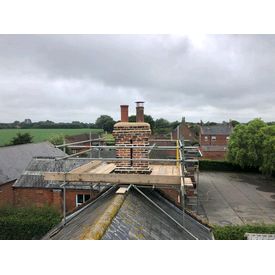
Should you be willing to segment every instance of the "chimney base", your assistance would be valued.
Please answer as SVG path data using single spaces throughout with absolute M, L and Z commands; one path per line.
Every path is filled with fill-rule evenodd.
M 129 167 L 119 167 L 114 170 L 115 173 L 132 174 L 150 174 L 152 172 L 152 168 L 148 167 L 147 168 Z

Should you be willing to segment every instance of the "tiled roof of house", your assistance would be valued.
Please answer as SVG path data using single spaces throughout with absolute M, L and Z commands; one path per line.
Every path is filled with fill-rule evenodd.
M 227 150 L 227 146 L 218 145 L 214 145 L 208 146 L 202 145 L 201 148 L 202 151 L 205 152 L 226 152 Z
M 66 159 L 62 160 L 58 160 L 47 158 L 33 158 L 30 162 L 23 173 L 13 185 L 13 187 L 36 188 L 60 188 L 60 182 L 50 181 L 45 181 L 43 177 L 43 172 L 64 172 L 69 171 L 80 166 L 89 162 L 91 160 L 82 160 L 84 159 L 74 160 Z M 72 183 L 66 185 L 67 188 L 80 188 L 79 182 L 78 184 L 72 182 Z M 81 187 L 83 189 L 90 189 L 90 184 L 82 184 Z
M 206 135 L 230 135 L 232 133 L 233 127 L 229 124 L 225 124 L 225 123 L 223 124 L 207 126 L 201 126 L 201 134 Z
M 29 163 L 33 157 L 61 157 L 66 155 L 64 152 L 54 147 L 51 143 L 47 142 L 42 142 L 40 143 L 34 143 L 4 147 L 0 147 L 0 184 L 4 183 L 18 179 Z
M 75 216 L 67 223 L 65 227 L 60 226 L 50 231 L 43 239 L 83 239 L 91 231 L 100 226 L 107 226 L 104 229 L 100 228 L 98 229 L 104 232 L 100 238 L 104 240 L 151 239 L 159 240 L 164 239 L 176 240 L 181 239 L 213 239 L 211 230 L 200 223 L 187 214 L 183 212 L 164 198 L 158 192 L 154 190 L 136 189 L 131 187 L 125 197 L 119 209 L 116 213 L 112 213 L 114 216 L 109 224 L 105 224 L 105 220 L 100 217 L 111 212 L 110 207 L 117 196 L 123 196 L 120 194 L 116 194 L 112 188 L 104 194 L 85 208 L 82 212 Z M 136 190 L 142 190 L 142 194 Z
M 187 214 L 183 214 L 181 210 L 169 202 L 156 191 L 146 189 L 142 190 L 143 193 L 174 219 L 174 220 L 171 219 L 145 197 L 133 189 L 128 195 L 124 202 L 102 239 L 107 240 L 129 240 L 133 239 L 162 240 L 184 240 L 205 239 L 213 239 L 209 229 Z M 184 227 L 186 231 L 177 224 L 183 225 L 183 215 L 184 217 Z

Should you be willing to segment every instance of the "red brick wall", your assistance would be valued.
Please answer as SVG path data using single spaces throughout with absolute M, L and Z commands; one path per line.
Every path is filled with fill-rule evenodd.
M 185 125 L 180 124 L 179 127 L 179 132 L 180 136 L 183 136 L 185 140 L 190 140 L 191 142 L 196 141 L 197 137 L 196 139 L 195 133 L 193 133 L 191 129 L 187 126 L 189 125 L 183 124 Z M 172 138 L 176 140 L 177 138 L 178 140 L 178 132 L 176 127 L 172 132 Z
M 46 204 L 50 204 L 51 205 L 53 201 L 53 193 L 51 189 L 28 188 L 27 188 L 14 188 L 14 204 L 17 206 L 21 206 L 34 205 L 40 207 Z
M 96 197 L 98 195 L 98 191 L 86 190 L 66 190 L 66 210 L 67 212 L 71 212 L 75 207 L 76 209 L 76 195 L 79 194 L 88 194 L 90 195 L 92 199 Z M 61 192 L 62 197 L 63 196 L 63 192 Z M 63 199 L 62 200 L 63 202 Z
M 166 150 L 152 150 L 149 157 L 159 159 L 165 158 L 163 159 L 168 158 L 175 159 L 176 157 L 176 150 L 168 149 Z M 154 143 L 155 144 L 158 146 L 176 146 L 176 141 L 174 140 L 170 140 L 166 139 L 168 140 L 149 140 L 150 145 L 151 147 Z
M 158 188 L 158 189 L 163 196 L 165 197 L 174 204 L 180 207 L 183 207 L 181 206 L 180 197 L 180 192 L 178 190 L 165 188 L 161 189 L 162 188 Z
M 216 137 L 216 140 L 213 140 L 211 135 L 205 135 L 201 134 L 200 139 L 200 145 L 227 145 L 228 142 L 226 138 L 229 136 L 226 135 L 212 135 Z M 207 141 L 206 139 L 205 141 L 205 137 L 208 137 Z
M 9 204 L 13 205 L 13 191 L 12 186 L 14 182 L 13 180 L 12 182 L 10 182 L 3 184 L 0 185 L 0 206 L 8 205 Z
M 131 145 L 142 146 L 149 145 L 149 139 L 151 132 L 149 123 L 135 123 L 121 122 L 114 125 L 113 137 L 115 137 L 115 141 L 116 145 Z M 121 148 L 116 150 L 116 158 L 132 158 L 136 159 L 143 158 L 145 159 L 149 157 L 149 152 L 147 148 L 140 148 L 134 149 L 136 148 L 128 149 Z M 149 163 L 148 161 L 141 161 L 135 160 L 133 161 L 121 161 L 116 163 L 118 169 L 122 169 L 126 168 L 130 171 L 131 170 L 135 172 L 148 169 Z
M 207 152 L 202 152 L 203 156 L 202 159 L 220 160 L 224 160 L 226 155 L 226 152 L 224 151 L 214 152 L 216 151 L 209 151 Z
M 40 207 L 47 204 L 55 206 L 61 213 L 63 210 L 63 190 L 59 190 L 61 191 L 49 189 L 29 188 L 14 188 L 14 205 L 19 206 L 34 205 Z M 66 211 L 69 212 L 73 211 L 76 207 L 76 194 L 90 194 L 92 199 L 98 195 L 98 191 L 86 190 L 66 190 Z

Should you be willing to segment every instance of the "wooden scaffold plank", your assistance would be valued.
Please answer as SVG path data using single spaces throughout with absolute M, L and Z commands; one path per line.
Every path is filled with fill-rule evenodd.
M 181 179 L 179 176 L 163 175 L 156 175 L 134 174 L 99 174 L 81 173 L 75 174 L 77 173 L 73 173 L 51 172 L 44 172 L 44 180 L 60 181 L 73 182 L 79 183 L 86 182 L 105 183 L 120 184 L 129 184 L 152 185 L 179 185 Z

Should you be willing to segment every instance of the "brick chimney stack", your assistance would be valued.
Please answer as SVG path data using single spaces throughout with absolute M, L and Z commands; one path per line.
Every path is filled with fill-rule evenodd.
M 121 122 L 128 122 L 128 105 L 122 105 L 120 106 L 121 108 Z
M 128 105 L 121 105 L 121 122 L 116 123 L 114 126 L 113 135 L 115 138 L 115 144 L 119 146 L 116 150 L 116 157 L 125 159 L 116 162 L 116 166 L 115 173 L 150 173 L 151 169 L 149 166 L 149 148 L 148 150 L 149 142 L 149 137 L 151 133 L 150 124 L 144 122 L 144 109 L 143 102 L 137 102 L 136 111 L 137 109 L 136 118 L 137 116 L 136 122 L 128 122 Z
M 136 104 L 136 122 L 144 122 L 144 102 L 140 101 L 137 101 Z

